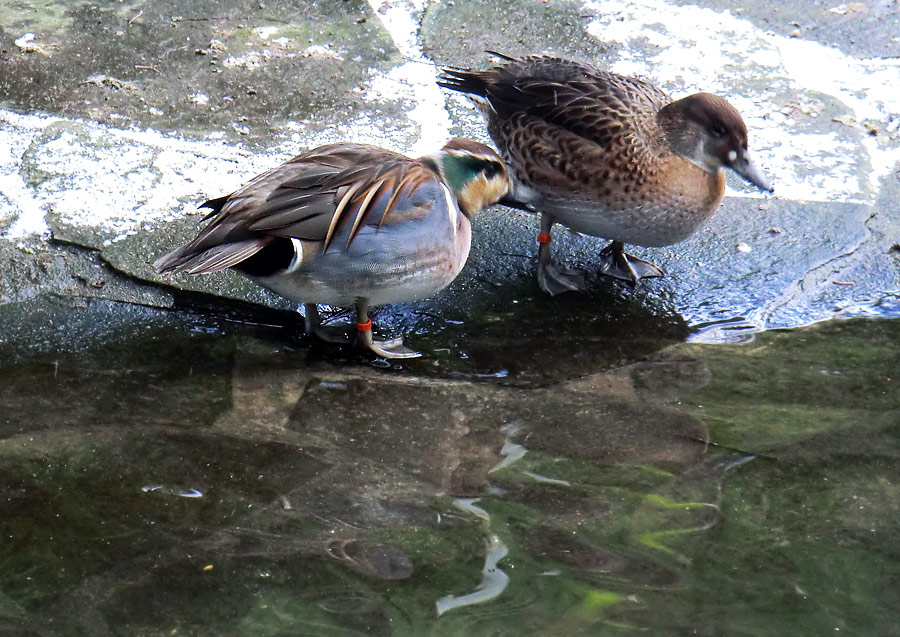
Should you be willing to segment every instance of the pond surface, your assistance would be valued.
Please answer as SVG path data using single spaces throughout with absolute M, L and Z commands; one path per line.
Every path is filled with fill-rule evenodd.
M 18 637 L 361 635 L 900 635 L 900 244 L 900 77 L 897 3 L 730 3 L 717 0 L 503 0 L 272 0 L 172 0 L 150 3 L 16 0 L 0 4 L 0 633 Z M 689 241 L 639 254 L 663 267 L 667 276 L 632 291 L 598 277 L 596 254 L 605 241 L 559 232 L 553 239 L 559 262 L 588 269 L 591 294 L 544 299 L 534 286 L 537 219 L 498 207 L 476 218 L 473 251 L 459 280 L 430 300 L 386 309 L 375 321 L 382 336 L 401 336 L 424 357 L 397 365 L 308 342 L 291 307 L 233 276 L 160 278 L 149 264 L 197 232 L 196 208 L 305 149 L 329 142 L 366 141 L 412 155 L 432 152 L 455 134 L 488 141 L 473 105 L 436 87 L 440 67 L 487 68 L 487 48 L 515 56 L 549 52 L 651 80 L 678 98 L 700 90 L 723 94 L 744 114 L 756 160 L 776 182 L 777 197 L 758 199 L 733 180 L 721 210 Z M 779 332 L 834 316 L 856 319 Z
M 744 344 L 685 344 L 678 323 L 664 320 L 621 346 L 594 335 L 553 359 L 548 348 L 480 345 L 480 355 L 453 346 L 453 327 L 413 342 L 432 355 L 393 367 L 287 337 L 284 332 L 229 319 L 90 301 L 77 311 L 61 313 L 46 299 L 27 309 L 43 321 L 44 343 L 7 338 L 0 346 L 0 486 L 0 633 L 7 635 L 456 635 L 697 634 L 702 635 L 899 634 L 900 619 L 900 320 L 853 320 L 761 334 Z M 115 327 L 103 322 L 113 308 L 121 319 Z

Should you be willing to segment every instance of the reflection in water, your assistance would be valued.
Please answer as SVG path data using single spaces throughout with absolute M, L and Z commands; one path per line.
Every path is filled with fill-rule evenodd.
M 517 435 L 521 430 L 521 425 L 517 422 L 513 422 L 502 425 L 499 430 L 507 436 L 500 451 L 502 460 L 491 469 L 491 473 L 498 471 L 514 463 L 524 457 L 527 452 L 525 447 L 512 441 L 512 437 Z
M 33 355 L 0 369 L 0 496 L 3 502 L 0 592 L 0 633 L 25 635 L 208 634 L 386 634 L 581 633 L 620 629 L 721 634 L 727 624 L 756 635 L 777 615 L 782 634 L 826 622 L 793 603 L 790 591 L 805 590 L 824 617 L 846 627 L 837 605 L 843 597 L 824 585 L 826 573 L 835 587 L 860 586 L 848 564 L 872 577 L 868 601 L 856 603 L 854 617 L 878 634 L 875 609 L 895 608 L 883 593 L 900 573 L 884 551 L 896 536 L 896 395 L 897 328 L 876 324 L 846 324 L 846 332 L 809 331 L 764 336 L 744 348 L 687 345 L 591 367 L 587 358 L 536 376 L 527 370 L 503 379 L 473 381 L 435 365 L 427 376 L 329 362 L 249 336 L 153 328 L 77 356 Z M 769 597 L 774 589 L 789 607 L 779 615 Z M 825 538 L 827 551 L 808 538 Z
M 506 588 L 509 581 L 509 576 L 497 566 L 498 562 L 508 554 L 508 549 L 498 536 L 492 534 L 485 558 L 485 562 L 482 572 L 482 579 L 477 589 L 471 593 L 459 596 L 448 595 L 440 598 L 436 601 L 437 616 L 439 616 L 452 609 L 491 601 L 501 595 Z M 460 508 L 467 509 L 462 504 Z
M 157 492 L 180 497 L 196 498 L 203 497 L 203 493 L 201 491 L 192 488 L 187 490 L 176 487 L 167 487 L 163 485 L 148 485 L 140 488 L 142 492 Z
M 406 579 L 412 575 L 414 566 L 408 556 L 391 546 L 369 544 L 353 540 L 332 540 L 325 545 L 328 555 L 349 568 L 361 574 L 387 580 L 399 580 Z
M 543 476 L 534 472 L 530 471 L 525 471 L 523 474 L 539 482 L 547 484 L 552 484 L 564 486 L 571 486 L 571 483 L 569 481 Z

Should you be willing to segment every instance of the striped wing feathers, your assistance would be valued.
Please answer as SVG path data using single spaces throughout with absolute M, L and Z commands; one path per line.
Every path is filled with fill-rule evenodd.
M 346 225 L 350 224 L 347 242 L 348 247 L 364 226 L 398 222 L 421 213 L 421 206 L 403 205 L 421 186 L 440 179 L 424 162 L 373 146 L 361 144 L 335 144 L 308 151 L 259 176 L 232 194 L 207 201 L 203 206 L 212 208 L 210 224 L 191 242 L 158 260 L 154 265 L 160 271 L 187 270 L 192 273 L 211 272 L 233 266 L 259 251 L 275 236 L 323 242 L 323 251 L 328 249 Z
M 656 130 L 656 112 L 671 100 L 663 91 L 645 81 L 608 72 L 587 64 L 545 56 L 531 56 L 519 59 L 507 58 L 507 63 L 485 71 L 477 72 L 446 69 L 440 83 L 449 88 L 481 97 L 491 105 L 487 116 L 507 120 L 525 115 L 559 127 L 605 149 L 613 148 L 625 137 L 638 138 L 639 145 L 653 146 L 661 141 L 652 136 L 645 137 L 648 131 Z

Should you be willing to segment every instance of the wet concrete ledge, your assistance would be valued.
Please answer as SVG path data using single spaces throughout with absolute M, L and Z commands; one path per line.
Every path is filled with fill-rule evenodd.
M 7 147 L 0 155 L 0 245 L 5 255 L 0 300 L 8 305 L 45 294 L 188 309 L 206 294 L 287 311 L 291 305 L 233 275 L 200 278 L 156 276 L 147 264 L 196 231 L 195 205 L 221 194 L 306 147 L 343 139 L 372 141 L 411 154 L 429 151 L 453 133 L 485 139 L 484 127 L 468 103 L 434 86 L 435 64 L 482 66 L 490 62 L 485 47 L 516 55 L 545 50 L 648 76 L 676 95 L 701 88 L 719 91 L 738 103 L 751 128 L 751 145 L 778 185 L 775 198 L 759 199 L 734 180 L 722 209 L 692 239 L 665 249 L 636 251 L 661 265 L 668 275 L 633 292 L 590 274 L 591 293 L 581 298 L 541 299 L 533 286 L 536 218 L 499 207 L 478 218 L 472 256 L 461 278 L 433 300 L 386 309 L 379 318 L 385 331 L 458 333 L 461 349 L 501 321 L 518 321 L 528 341 L 575 342 L 589 325 L 600 337 L 618 323 L 652 335 L 654 327 L 628 317 L 649 316 L 702 330 L 698 338 L 724 341 L 760 329 L 800 325 L 834 316 L 895 316 L 900 292 L 898 122 L 877 82 L 889 85 L 897 71 L 888 54 L 898 46 L 888 29 L 894 13 L 816 10 L 802 20 L 765 2 L 735 13 L 720 7 L 657 2 L 484 2 L 461 0 L 452 4 L 421 2 L 268 2 L 249 8 L 239 3 L 156 3 L 152 7 L 21 3 L 21 11 L 0 11 L 0 133 Z M 594 272 L 601 239 L 562 234 L 554 245 L 561 260 Z M 839 64 L 829 85 L 796 63 L 795 45 Z M 692 46 L 710 50 L 710 60 L 726 64 L 716 73 L 703 75 Z M 842 80 L 858 72 L 870 99 L 855 97 Z M 682 29 L 694 20 L 693 45 Z M 883 56 L 869 58 L 877 41 Z

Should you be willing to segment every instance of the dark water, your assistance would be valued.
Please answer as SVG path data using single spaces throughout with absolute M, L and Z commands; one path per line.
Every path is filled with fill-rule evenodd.
M 855 320 L 762 334 L 741 346 L 682 343 L 686 328 L 674 319 L 634 315 L 617 322 L 595 317 L 590 327 L 535 337 L 526 316 L 514 325 L 522 339 L 510 346 L 510 323 L 489 314 L 470 341 L 452 327 L 414 342 L 427 356 L 387 368 L 262 327 L 133 307 L 121 308 L 119 325 L 98 327 L 109 306 L 94 301 L 62 320 L 42 305 L 46 341 L 0 341 L 0 609 L 0 635 L 501 635 L 654 634 L 745 635 L 900 634 L 900 320 Z

